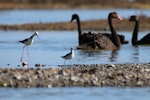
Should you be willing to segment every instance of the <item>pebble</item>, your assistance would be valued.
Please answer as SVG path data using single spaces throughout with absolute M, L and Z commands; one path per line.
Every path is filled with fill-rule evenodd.
M 107 66 L 108 68 L 113 67 L 115 68 L 115 66 L 116 65 L 112 64 Z
M 65 71 L 61 70 L 57 73 L 60 75 L 68 76 L 66 75 L 68 75 Z
M 79 77 L 75 76 L 73 76 L 69 79 L 72 81 L 77 82 L 79 81 Z

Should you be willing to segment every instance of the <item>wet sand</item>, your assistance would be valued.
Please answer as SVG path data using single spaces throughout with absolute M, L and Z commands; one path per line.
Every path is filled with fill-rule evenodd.
M 60 68 L 30 68 L 29 70 L 22 68 L 15 68 L 11 69 L 7 68 L 0 68 L 0 86 L 3 87 L 27 88 L 32 87 L 87 87 L 91 86 L 98 87 L 108 87 L 106 86 L 113 87 L 149 87 L 150 85 L 150 64 L 109 64 L 111 65 L 106 64 L 102 64 L 98 65 L 99 64 L 87 65 L 83 65 L 72 65 L 64 66 L 62 65 L 58 67 Z

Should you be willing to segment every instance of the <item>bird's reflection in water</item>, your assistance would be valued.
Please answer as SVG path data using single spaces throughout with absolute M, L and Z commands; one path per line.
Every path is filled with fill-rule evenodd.
M 111 62 L 115 62 L 116 61 L 118 57 L 117 58 L 118 54 L 118 50 L 112 50 L 110 57 L 108 58 L 110 61 Z
M 147 55 L 146 55 L 143 53 L 141 52 L 145 52 L 143 50 L 147 51 L 145 50 L 149 49 L 148 46 L 129 46 L 128 48 L 116 50 L 78 50 L 77 55 L 81 55 L 80 56 L 76 56 L 77 63 L 95 63 L 93 64 L 98 63 L 105 63 L 103 64 L 110 63 L 138 63 L 144 61 L 146 61 Z M 140 58 L 143 57 L 144 54 L 145 56 L 145 58 Z
M 138 46 L 133 46 L 132 59 L 133 62 L 139 62 L 139 50 Z
M 112 62 L 116 62 L 118 57 L 119 51 L 117 50 L 79 50 L 78 55 L 80 55 L 80 57 L 77 57 L 78 62 L 82 62 L 83 60 L 83 62 L 87 60 L 88 61 L 90 61 L 94 63 L 105 63 Z

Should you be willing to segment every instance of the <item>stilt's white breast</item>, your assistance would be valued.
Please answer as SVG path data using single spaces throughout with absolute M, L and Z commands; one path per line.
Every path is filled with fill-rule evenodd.
M 26 46 L 27 46 L 31 45 L 34 41 L 34 39 L 27 39 L 29 40 L 25 42 Z

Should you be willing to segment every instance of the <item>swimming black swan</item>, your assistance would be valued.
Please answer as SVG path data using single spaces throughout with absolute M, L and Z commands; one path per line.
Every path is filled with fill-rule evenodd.
M 90 48 L 97 49 L 95 48 L 102 49 L 119 49 L 120 47 L 121 41 L 124 41 L 124 36 L 120 35 L 117 35 L 116 31 L 113 26 L 112 24 L 112 20 L 113 18 L 116 19 L 122 20 L 120 16 L 117 16 L 119 15 L 115 12 L 111 12 L 110 14 L 109 12 L 108 19 L 109 24 L 111 32 L 110 36 L 109 34 L 104 35 L 106 34 L 95 34 L 90 32 L 88 33 L 82 33 L 81 29 L 79 16 L 77 14 L 73 14 L 72 16 L 71 23 L 74 20 L 78 21 L 77 22 L 78 30 L 78 32 L 79 36 L 78 34 L 79 44 L 78 49 L 85 49 Z
M 134 22 L 135 22 L 134 31 L 133 30 L 132 41 L 132 45 L 136 45 L 145 44 L 150 44 L 150 33 L 145 36 L 140 40 L 137 39 L 138 37 L 139 21 L 138 16 L 132 15 L 129 19 L 130 23 L 131 21 Z

